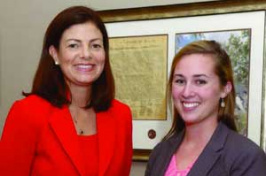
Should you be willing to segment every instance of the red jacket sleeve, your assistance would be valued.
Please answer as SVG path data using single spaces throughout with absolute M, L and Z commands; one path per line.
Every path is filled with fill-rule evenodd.
M 19 101 L 14 103 L 7 117 L 3 131 L 1 140 L 0 161 L 0 175 L 3 176 L 17 175 L 24 176 L 30 176 L 30 171 L 31 165 L 35 152 L 34 154 L 37 138 L 38 128 L 31 119 L 30 111 L 28 111 L 31 107 L 25 107 L 25 105 Z

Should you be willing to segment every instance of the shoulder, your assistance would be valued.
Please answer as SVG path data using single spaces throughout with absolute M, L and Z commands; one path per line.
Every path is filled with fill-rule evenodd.
M 228 130 L 228 134 L 224 148 L 224 155 L 226 160 L 232 167 L 233 168 L 237 168 L 241 166 L 241 168 L 250 168 L 250 167 L 254 168 L 258 166 L 259 165 L 266 165 L 266 155 L 264 152 L 258 145 L 248 138 L 229 129 Z
M 157 159 L 159 155 L 164 155 L 164 153 L 169 151 L 170 150 L 166 150 L 170 147 L 169 142 L 169 138 L 168 140 L 162 141 L 157 144 L 152 150 L 149 157 L 149 162 L 152 162 L 156 160 L 156 157 Z
M 123 103 L 118 100 L 114 99 L 113 101 L 112 99 L 111 105 L 109 109 L 100 113 L 101 114 L 105 116 L 113 119 L 117 121 L 117 123 L 132 123 L 132 116 L 131 111 L 128 105 L 127 105 Z
M 124 103 L 121 102 L 121 101 L 114 99 L 111 104 L 111 107 L 107 110 L 113 114 L 118 115 L 123 115 L 130 116 L 130 119 L 132 115 L 131 114 L 131 110 L 129 106 Z
M 38 96 L 34 95 L 31 95 L 27 97 L 20 100 L 15 101 L 12 106 L 9 112 L 8 117 L 11 118 L 15 118 L 16 120 L 21 119 L 21 120 L 25 120 L 25 122 L 30 121 L 36 121 L 32 119 L 41 119 L 41 117 L 46 117 L 44 116 L 48 114 L 53 107 L 49 102 Z
M 239 153 L 245 152 L 247 154 L 252 154 L 254 152 L 259 152 L 263 150 L 254 142 L 248 138 L 236 132 L 229 129 L 228 130 L 228 134 L 227 141 L 225 146 L 228 148 L 230 147 L 233 151 L 235 151 Z
M 182 140 L 183 133 L 179 133 L 157 144 L 152 151 L 149 157 L 149 160 L 146 169 L 145 175 L 151 175 L 158 174 L 158 172 L 163 173 L 166 169 L 173 155 L 179 146 Z
M 156 145 L 154 149 L 156 152 L 156 150 L 158 151 L 168 149 L 174 150 L 174 152 L 182 141 L 184 133 L 184 131 L 182 131 L 182 132 L 174 134 L 169 138 L 160 142 L 160 143 Z
M 245 151 L 262 150 L 260 147 L 251 140 L 248 138 L 228 128 L 224 123 L 220 122 L 218 126 L 213 135 L 212 139 L 213 145 L 214 143 L 219 150 L 220 145 L 221 146 L 226 150 L 231 151 L 235 153 L 239 153 Z
M 114 99 L 111 104 L 111 107 L 109 108 L 114 109 L 119 109 L 123 110 L 130 111 L 130 109 L 128 105 L 116 99 Z
M 52 106 L 49 102 L 42 98 L 36 95 L 31 95 L 27 97 L 20 100 L 18 100 L 13 104 L 16 104 L 20 106 L 30 107 L 34 107 L 39 108 L 48 107 Z M 31 110 L 35 110 L 32 108 L 31 108 Z
M 165 160 L 165 156 L 169 153 L 169 149 L 168 148 L 170 147 L 169 143 L 169 139 L 165 141 L 163 141 L 161 142 L 156 145 L 151 152 L 149 156 L 149 159 L 146 167 L 145 176 L 149 176 L 154 174 L 158 168 L 158 167 L 162 167 L 162 163 L 168 163 Z
M 32 95 L 27 97 L 20 100 L 15 101 L 10 110 L 6 119 L 3 131 L 3 136 L 16 135 L 22 135 L 19 133 L 23 132 L 22 134 L 25 136 L 33 136 L 32 131 L 36 132 L 40 130 L 43 126 L 43 125 L 48 123 L 47 118 L 49 115 L 53 106 L 50 103 L 39 97 L 34 95 Z
M 150 159 L 152 160 L 156 158 L 163 158 L 165 156 L 169 155 L 169 157 L 175 152 L 182 141 L 183 136 L 183 132 L 176 134 L 167 139 L 162 141 L 156 145 L 152 151 L 151 156 L 150 154 Z

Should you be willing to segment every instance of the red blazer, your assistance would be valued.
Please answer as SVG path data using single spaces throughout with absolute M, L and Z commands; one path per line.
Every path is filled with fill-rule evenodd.
M 84 176 L 84 163 L 82 159 L 82 153 L 79 149 L 78 139 L 70 113 L 67 107 L 59 108 L 53 106 L 45 100 L 37 96 L 33 95 L 19 101 L 15 102 L 10 111 L 5 124 L 1 140 L 0 161 L 0 176 Z M 129 107 L 114 99 L 111 106 L 108 111 L 102 112 L 96 114 L 97 120 L 97 129 L 99 144 L 99 176 L 128 176 L 130 172 L 132 153 L 132 125 L 131 112 Z M 90 162 L 89 157 L 87 162 Z

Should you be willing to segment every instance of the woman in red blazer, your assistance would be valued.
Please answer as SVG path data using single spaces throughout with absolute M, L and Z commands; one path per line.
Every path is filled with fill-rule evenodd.
M 132 129 L 131 112 L 128 106 L 114 99 L 114 82 L 110 66 L 108 36 L 104 24 L 95 11 L 83 6 L 75 6 L 64 10 L 56 16 L 50 24 L 46 32 L 40 62 L 34 80 L 31 92 L 23 94 L 27 97 L 15 102 L 12 107 L 6 120 L 1 140 L 0 161 L 0 176 L 6 176 L 77 176 L 128 176 L 130 171 L 132 152 Z

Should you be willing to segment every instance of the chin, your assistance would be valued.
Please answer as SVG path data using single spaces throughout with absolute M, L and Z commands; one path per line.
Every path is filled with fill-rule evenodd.
M 183 116 L 184 118 L 183 119 L 186 124 L 194 124 L 199 122 L 199 121 L 197 117 L 187 117 Z
M 87 83 L 88 84 L 89 83 L 90 84 L 94 82 L 96 79 L 97 81 L 97 77 L 79 77 L 77 80 L 78 82 L 83 83 Z

